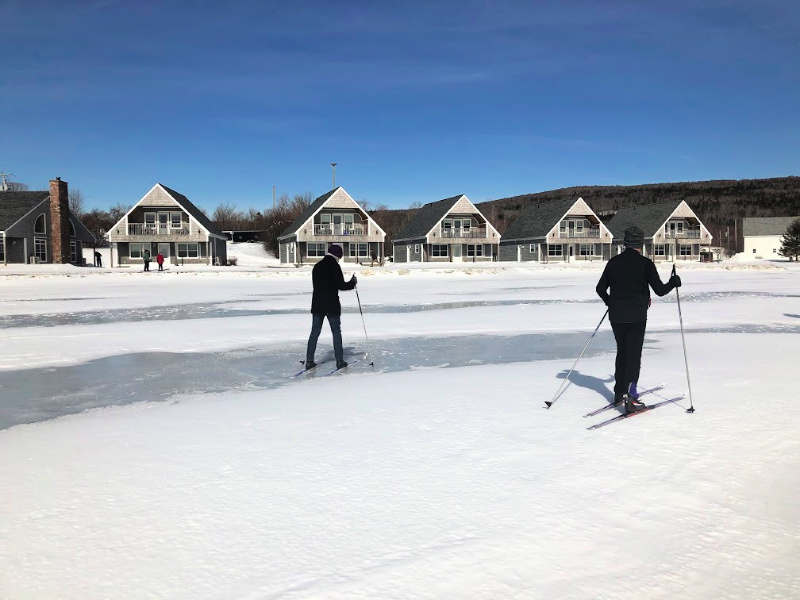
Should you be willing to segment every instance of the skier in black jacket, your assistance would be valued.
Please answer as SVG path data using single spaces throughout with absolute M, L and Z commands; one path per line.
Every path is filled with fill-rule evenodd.
M 326 255 L 313 268 L 312 273 L 313 291 L 311 311 L 313 319 L 311 332 L 308 341 L 305 368 L 310 369 L 316 366 L 314 358 L 318 338 L 321 332 L 323 322 L 326 316 L 332 332 L 335 358 L 337 369 L 346 367 L 348 363 L 343 360 L 343 349 L 341 331 L 341 307 L 338 294 L 338 290 L 352 290 L 358 282 L 354 274 L 348 282 L 345 282 L 341 268 L 337 262 L 343 257 L 343 251 L 340 245 L 331 245 Z
M 646 328 L 647 312 L 650 305 L 650 287 L 660 296 L 664 296 L 673 289 L 681 286 L 680 276 L 673 275 L 666 285 L 661 281 L 653 261 L 641 254 L 644 238 L 642 230 L 635 225 L 625 230 L 624 237 L 625 251 L 609 260 L 596 288 L 597 292 L 609 309 L 609 317 L 617 344 L 614 395 L 615 404 L 623 401 L 626 413 L 644 409 L 636 388 L 640 372 L 642 347 Z M 611 294 L 606 293 L 610 286 Z

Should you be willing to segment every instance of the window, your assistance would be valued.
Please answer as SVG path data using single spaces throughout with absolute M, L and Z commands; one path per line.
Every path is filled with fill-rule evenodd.
M 661 244 L 663 245 L 655 245 L 653 246 L 653 250 L 654 256 L 666 256 L 665 245 Z
M 471 245 L 467 245 L 467 257 L 483 257 L 483 245 L 481 244 L 477 245 L 473 245 L 469 244 Z
M 548 247 L 548 256 L 563 256 L 563 249 L 562 245 L 554 245 L 550 244 Z
M 536 244 L 530 244 L 529 251 L 531 254 L 535 254 L 536 252 Z
M 684 222 L 680 221 L 676 223 L 677 232 L 681 234 L 682 234 L 684 230 Z
M 349 255 L 351 258 L 360 257 L 368 257 L 368 243 L 354 243 L 350 242 L 349 245 Z
M 753 252 L 754 255 L 756 253 L 756 249 L 754 247 L 752 252 Z
M 777 253 L 777 249 L 774 248 L 773 251 L 774 254 Z
M 692 246 L 690 245 L 685 245 L 681 244 L 679 247 L 679 252 L 680 256 L 691 256 L 692 254 Z
M 182 213 L 178 212 L 170 213 L 170 221 L 172 229 L 180 229 L 182 226 Z
M 46 230 L 45 215 L 41 214 L 37 218 L 35 223 L 34 232 L 40 234 L 45 234 Z
M 580 256 L 594 256 L 594 244 L 580 244 Z
M 178 257 L 183 258 L 197 258 L 199 254 L 198 253 L 198 243 L 177 243 L 177 253 Z
M 566 221 L 561 221 L 560 224 L 559 230 L 560 234 L 565 234 L 566 232 L 567 225 Z
M 431 247 L 431 253 L 433 257 L 448 257 L 448 245 L 441 245 L 433 244 Z
M 0 243 L 0 262 L 4 261 L 5 260 L 4 251 L 4 244 Z M 4 241 L 5 241 L 4 237 L 3 240 Z
M 415 244 L 414 247 L 414 254 L 420 254 L 421 249 L 420 248 L 420 244 Z
M 77 262 L 76 242 L 71 240 L 70 245 L 70 262 L 74 264 L 75 263 Z
M 471 219 L 463 219 L 462 221 L 462 225 L 461 225 L 464 232 L 469 232 L 471 228 Z
M 575 222 L 575 228 L 576 232 L 582 232 L 584 227 L 584 222 L 583 220 L 579 220 Z
M 142 258 L 142 243 L 129 243 L 129 254 L 130 258 Z
M 307 257 L 311 258 L 318 257 L 324 257 L 327 251 L 327 244 L 323 242 L 321 243 L 307 243 Z
M 46 239 L 42 238 L 35 238 L 35 255 L 38 261 L 42 263 L 47 262 L 47 246 Z

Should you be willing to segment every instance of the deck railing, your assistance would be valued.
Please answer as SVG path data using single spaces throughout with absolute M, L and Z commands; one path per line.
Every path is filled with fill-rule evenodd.
M 581 231 L 573 230 L 560 231 L 560 237 L 570 239 L 583 239 L 590 238 L 599 239 L 601 236 L 600 232 L 600 228 L 588 228 Z
M 477 238 L 487 238 L 487 232 L 486 228 L 475 227 L 466 230 L 461 228 L 441 229 L 441 238 L 466 238 L 470 239 Z
M 360 236 L 367 235 L 367 228 L 360 225 L 334 224 L 314 224 L 314 235 L 329 236 Z
M 677 231 L 669 231 L 665 232 L 665 239 L 699 239 L 701 236 L 701 230 L 685 230 L 681 232 Z
M 179 228 L 173 228 L 168 225 L 137 223 L 128 223 L 128 235 L 147 235 L 158 236 L 181 235 L 190 235 L 190 230 L 188 226 L 183 226 Z

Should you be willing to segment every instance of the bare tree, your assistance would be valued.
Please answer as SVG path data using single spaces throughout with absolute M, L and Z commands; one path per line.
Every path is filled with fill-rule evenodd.
M 74 188 L 69 189 L 68 196 L 69 208 L 79 219 L 84 213 L 84 198 L 80 189 Z
M 278 238 L 288 226 L 308 208 L 313 200 L 313 195 L 309 192 L 297 194 L 290 198 L 287 194 L 282 194 L 277 201 L 274 209 L 268 209 L 264 215 L 264 226 L 265 232 L 263 242 L 266 250 L 278 254 L 279 245 Z
M 240 229 L 240 225 L 243 219 L 241 214 L 236 209 L 236 205 L 232 203 L 225 203 L 218 206 L 213 212 L 212 219 L 223 231 L 230 231 Z
M 130 209 L 130 206 L 123 203 L 118 203 L 108 210 L 109 217 L 112 226 L 121 220 Z
M 7 182 L 7 187 L 8 191 L 29 191 L 30 187 L 27 184 L 18 182 Z

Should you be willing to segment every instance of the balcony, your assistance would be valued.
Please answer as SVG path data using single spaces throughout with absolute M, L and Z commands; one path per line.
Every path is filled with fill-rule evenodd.
M 601 236 L 601 232 L 600 228 L 585 228 L 581 230 L 561 230 L 559 237 L 563 239 L 599 239 Z
M 188 226 L 183 226 L 178 228 L 174 228 L 169 225 L 160 224 L 128 223 L 128 235 L 149 236 L 163 236 L 190 235 L 190 230 Z
M 487 237 L 487 232 L 486 228 L 477 227 L 468 229 L 456 228 L 442 229 L 440 233 L 441 238 L 447 239 L 460 238 L 464 239 L 485 238 Z
M 314 224 L 314 235 L 325 236 L 363 236 L 368 235 L 368 229 L 365 227 L 360 225 L 338 224 Z
M 667 239 L 700 239 L 701 235 L 701 231 L 699 229 L 695 230 L 673 231 L 665 231 L 664 237 Z

